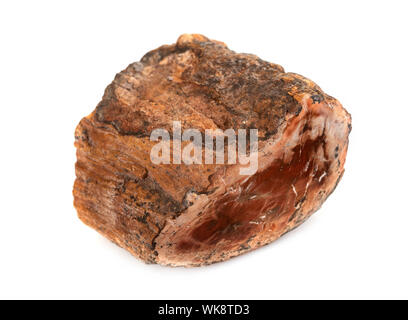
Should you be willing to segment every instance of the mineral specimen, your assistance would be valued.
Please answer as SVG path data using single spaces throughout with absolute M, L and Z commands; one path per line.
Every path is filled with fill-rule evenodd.
M 299 225 L 318 209 L 335 188 L 343 174 L 351 122 L 350 116 L 338 101 L 324 93 L 315 83 L 300 75 L 285 72 L 281 66 L 264 61 L 254 55 L 234 53 L 224 43 L 193 34 L 180 36 L 176 44 L 162 46 L 148 53 L 138 62 L 131 64 L 116 76 L 106 90 L 102 100 L 90 115 L 82 119 L 76 129 L 75 144 L 77 149 L 76 178 L 74 189 L 74 204 L 82 221 L 145 262 L 174 266 L 198 266 L 222 261 L 268 244 Z M 243 164 L 202 163 L 188 165 L 184 163 L 155 164 L 151 158 L 151 150 L 158 142 L 151 139 L 152 132 L 159 127 L 173 134 L 175 121 L 180 123 L 182 129 L 194 128 L 201 132 L 209 129 L 258 130 L 257 171 L 250 175 L 239 174 Z

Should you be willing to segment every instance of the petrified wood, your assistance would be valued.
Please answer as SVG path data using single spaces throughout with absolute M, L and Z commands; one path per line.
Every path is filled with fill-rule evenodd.
M 146 54 L 140 62 L 132 63 L 115 77 L 94 112 L 80 121 L 75 133 L 75 145 L 77 149 L 76 178 L 74 189 L 74 204 L 82 221 L 134 255 L 147 262 L 175 266 L 197 266 L 222 261 L 268 244 L 299 225 L 318 209 L 335 188 L 343 174 L 351 122 L 350 116 L 338 101 L 324 93 L 315 83 L 300 75 L 285 72 L 281 66 L 264 61 L 254 55 L 234 53 L 224 43 L 210 40 L 201 35 L 182 35 L 175 44 L 162 46 Z M 153 164 L 149 155 L 155 142 L 150 140 L 151 131 L 161 127 L 171 132 L 174 120 L 181 121 L 182 128 L 215 129 L 258 129 L 259 143 L 258 171 L 251 176 L 239 175 L 240 164 Z

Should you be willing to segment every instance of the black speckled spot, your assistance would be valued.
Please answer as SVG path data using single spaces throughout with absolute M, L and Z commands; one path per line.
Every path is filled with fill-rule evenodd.
M 313 104 L 317 103 L 321 103 L 323 100 L 323 96 L 319 94 L 311 96 L 312 100 L 313 100 Z

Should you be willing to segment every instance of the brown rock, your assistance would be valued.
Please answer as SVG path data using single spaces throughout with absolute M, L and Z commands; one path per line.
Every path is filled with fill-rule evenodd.
M 118 74 L 106 90 L 102 100 L 93 113 L 81 120 L 75 134 L 77 152 L 76 179 L 74 187 L 74 203 L 80 219 L 120 246 L 146 262 L 177 266 L 198 266 L 225 260 L 269 243 L 296 227 L 316 211 L 335 188 L 343 173 L 351 124 L 350 116 L 337 100 L 327 95 L 313 82 L 299 75 L 285 72 L 281 66 L 264 61 L 253 55 L 235 53 L 219 41 L 212 41 L 201 35 L 182 35 L 174 45 L 166 45 L 150 52 Z M 172 133 L 174 120 L 180 121 L 183 129 L 196 128 L 202 132 L 206 129 L 258 129 L 259 143 L 258 171 L 250 176 L 239 175 L 240 164 L 154 164 L 150 159 L 150 151 L 157 142 L 149 140 L 153 129 L 162 128 Z

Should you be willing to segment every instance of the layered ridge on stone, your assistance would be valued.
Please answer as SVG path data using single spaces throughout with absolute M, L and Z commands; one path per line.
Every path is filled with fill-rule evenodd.
M 318 209 L 335 188 L 343 175 L 351 123 L 351 117 L 338 101 L 324 93 L 315 83 L 300 75 L 285 72 L 281 66 L 264 61 L 254 55 L 234 53 L 222 42 L 210 40 L 202 35 L 181 35 L 176 44 L 162 46 L 146 54 L 139 62 L 133 63 L 117 75 L 107 88 L 102 100 L 91 114 L 80 121 L 75 133 L 75 145 L 77 149 L 76 178 L 74 189 L 74 204 L 82 221 L 145 262 L 174 266 L 197 266 L 222 261 L 268 244 L 299 225 Z M 149 140 L 153 129 L 162 128 L 172 132 L 172 121 L 180 121 L 183 129 L 195 128 L 201 131 L 208 129 L 258 129 L 259 145 L 258 171 L 251 176 L 239 175 L 240 164 L 177 164 L 155 165 L 150 158 L 150 151 L 156 142 Z

